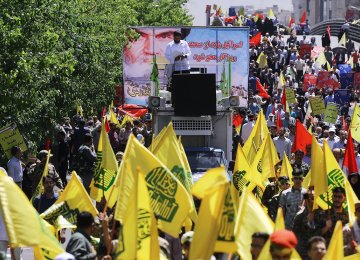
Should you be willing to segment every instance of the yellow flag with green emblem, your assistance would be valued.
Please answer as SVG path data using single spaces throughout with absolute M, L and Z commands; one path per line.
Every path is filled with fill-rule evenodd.
M 269 132 L 265 118 L 262 109 L 259 114 L 253 129 L 252 130 L 249 137 L 246 141 L 243 147 L 243 150 L 250 165 L 252 164 L 257 153 L 260 148 L 261 145 L 264 140 L 269 133 Z
M 134 175 L 137 174 L 137 166 L 140 171 L 144 172 L 151 200 L 152 209 L 158 217 L 158 227 L 163 231 L 175 237 L 177 237 L 182 226 L 192 207 L 191 198 L 185 188 L 181 183 L 162 162 L 158 159 L 147 149 L 139 143 L 135 136 L 130 135 L 123 159 L 124 164 L 120 173 L 119 180 L 119 198 L 114 218 L 123 223 L 125 209 L 128 207 L 131 190 L 134 189 Z
M 209 259 L 214 251 L 214 249 L 217 238 L 216 234 L 219 234 L 222 219 L 222 213 L 226 195 L 227 194 L 229 185 L 225 169 L 221 167 L 208 170 L 206 174 L 194 185 L 192 191 L 193 195 L 202 200 L 199 212 L 199 220 L 195 226 L 194 235 L 192 241 L 192 245 L 197 245 L 190 247 L 190 254 L 189 259 Z
M 273 231 L 274 224 L 267 214 L 265 212 L 263 208 L 253 194 L 245 190 L 240 197 L 240 201 L 238 213 L 236 219 L 235 230 L 235 234 L 236 242 L 238 246 L 238 252 L 242 259 L 252 259 L 251 255 L 250 250 L 252 238 L 253 233 L 258 232 L 265 232 L 269 234 Z
M 133 195 L 130 197 L 133 199 L 128 206 L 125 219 L 120 230 L 118 246 L 116 250 L 117 259 L 160 259 L 160 251 L 158 239 L 157 223 L 151 206 L 149 194 L 144 175 L 141 171 L 134 178 L 136 186 L 132 191 Z
M 181 150 L 177 139 L 176 134 L 173 128 L 172 122 L 170 122 L 158 143 L 154 148 L 152 152 L 173 174 L 182 184 L 188 192 L 190 197 L 192 198 L 191 192 L 192 184 L 192 177 L 191 172 L 187 172 L 185 169 L 186 167 L 183 158 Z M 196 210 L 194 204 L 193 205 L 192 214 L 191 214 L 193 222 L 196 222 L 197 218 Z
M 355 105 L 354 111 L 353 113 L 350 127 L 351 133 L 352 138 L 356 140 L 358 142 L 360 142 L 360 109 L 357 103 Z
M 348 210 L 349 216 L 349 221 L 356 220 L 354 215 L 355 211 L 355 207 L 354 203 L 359 200 L 358 199 L 352 188 L 345 175 L 342 171 L 331 150 L 327 143 L 325 141 L 324 146 L 324 154 L 325 166 L 327 177 L 327 191 L 319 196 L 315 201 L 321 208 L 325 210 L 332 206 L 332 201 L 333 189 L 336 187 L 341 187 L 345 189 L 346 195 L 347 200 L 343 205 L 346 210 Z
M 117 117 L 114 112 L 111 106 L 109 108 L 110 117 L 109 115 L 110 119 L 110 122 L 113 123 L 118 126 L 121 127 L 121 126 L 117 118 Z
M 239 145 L 238 146 L 235 163 L 232 179 L 232 184 L 236 189 L 238 191 L 241 193 L 244 189 L 244 188 L 249 186 L 251 182 L 257 185 L 262 185 L 262 181 L 260 176 L 257 171 L 253 171 L 249 164 L 242 148 L 239 143 Z
M 270 177 L 276 177 L 275 169 L 275 165 L 279 163 L 280 160 L 278 155 L 273 141 L 269 132 L 268 137 L 269 138 L 266 138 L 264 150 L 263 155 L 261 162 L 262 174 L 262 180 L 266 180 Z
M 312 184 L 314 187 L 314 198 L 313 209 L 317 209 L 318 207 L 318 197 L 322 194 L 326 193 L 328 189 L 328 178 L 326 172 L 325 160 L 324 153 L 317 141 L 314 135 L 312 135 L 311 158 L 317 158 L 311 160 L 311 169 L 317 169 L 311 174 L 311 178 L 310 185 Z M 330 149 L 328 146 L 326 139 L 325 141 L 324 139 L 323 144 L 324 150 L 326 146 L 327 148 L 325 149 Z
M 48 175 L 49 167 L 48 168 L 49 160 L 51 155 L 51 151 L 49 149 L 48 154 L 46 160 L 46 161 L 42 175 L 40 180 L 34 193 L 31 198 L 31 200 L 32 204 L 33 204 L 36 197 L 41 196 L 42 193 L 44 189 L 43 186 L 43 178 Z
M 38 259 L 54 259 L 56 255 L 64 252 L 56 238 L 50 231 L 34 208 L 30 203 L 28 199 L 18 186 L 14 183 L 12 179 L 8 177 L 4 174 L 0 174 L 0 208 L 8 237 L 9 244 L 12 248 L 17 247 L 34 247 L 38 252 Z
M 51 207 L 41 214 L 41 217 L 53 225 L 56 223 L 57 218 L 61 215 L 69 222 L 73 224 L 76 224 L 77 215 L 83 211 L 87 211 L 91 213 L 95 217 L 97 216 L 98 212 L 81 182 L 80 182 L 79 178 L 74 171 L 71 178 L 69 182 L 66 186 L 63 192 L 55 203 Z
M 334 231 L 329 244 L 327 251 L 325 255 L 322 259 L 326 260 L 339 259 L 344 259 L 344 248 L 343 235 L 343 231 L 342 222 L 338 220 L 335 226 Z
M 105 129 L 105 124 L 103 120 L 103 122 L 99 142 L 98 146 L 96 167 L 95 167 L 93 179 L 90 185 L 90 197 L 99 202 L 100 202 L 104 195 L 109 207 L 113 207 L 116 201 L 116 196 L 111 196 L 112 199 L 110 199 L 110 194 L 113 193 L 117 194 L 118 190 L 113 187 L 117 175 L 118 169 L 118 163 L 112 148 L 110 142 L 108 135 Z

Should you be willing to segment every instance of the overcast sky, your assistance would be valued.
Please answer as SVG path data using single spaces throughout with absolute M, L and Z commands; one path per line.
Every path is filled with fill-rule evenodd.
M 293 9 L 292 0 L 234 0 L 188 0 L 187 6 L 190 12 L 194 17 L 193 25 L 201 26 L 199 25 L 205 26 L 205 6 L 208 4 L 212 5 L 216 4 L 221 6 L 223 11 L 227 10 L 231 6 L 248 5 L 252 5 L 256 8 L 262 8 L 275 5 L 278 5 L 280 9 L 291 10 Z

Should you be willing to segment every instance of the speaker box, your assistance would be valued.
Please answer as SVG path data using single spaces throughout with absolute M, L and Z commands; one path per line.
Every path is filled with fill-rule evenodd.
M 148 99 L 148 107 L 153 108 L 160 108 L 158 107 L 164 108 L 165 106 L 165 99 L 163 97 L 153 96 L 149 96 Z
M 172 80 L 173 89 L 174 110 L 175 116 L 193 116 L 212 115 L 216 115 L 216 74 L 174 74 Z

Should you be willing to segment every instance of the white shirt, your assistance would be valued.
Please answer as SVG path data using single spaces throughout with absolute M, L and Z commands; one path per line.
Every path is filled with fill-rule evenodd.
M 332 150 L 335 142 L 339 141 L 339 137 L 338 136 L 334 136 L 334 139 L 330 139 L 329 137 L 327 138 L 326 139 L 327 142 L 331 150 Z
M 248 139 L 255 124 L 254 120 L 244 124 L 242 127 L 241 139 L 242 139 L 244 143 L 245 143 L 247 139 Z
M 283 159 L 284 151 L 289 158 L 291 154 L 291 143 L 290 139 L 286 138 L 287 137 L 282 138 L 278 137 L 274 137 L 273 140 L 276 150 L 280 157 L 280 161 L 281 160 Z
M 347 140 L 344 141 L 344 142 L 339 139 L 338 141 L 334 142 L 332 150 L 333 149 L 338 148 L 343 149 L 347 148 L 346 147 Z
M 295 66 L 296 70 L 303 70 L 304 65 L 304 61 L 301 59 L 298 60 L 298 58 L 295 62 Z
M 14 182 L 21 182 L 23 179 L 23 169 L 21 163 L 21 161 L 15 157 L 13 157 L 7 162 L 8 175 L 13 178 Z
M 191 51 L 189 46 L 187 42 L 183 40 L 179 40 L 181 41 L 177 44 L 173 41 L 168 44 L 166 48 L 165 55 L 168 61 L 172 64 L 174 64 L 174 71 L 190 70 L 190 66 L 189 63 L 188 58 L 191 54 Z M 185 55 L 188 57 L 181 60 L 175 61 L 175 58 L 180 55 Z

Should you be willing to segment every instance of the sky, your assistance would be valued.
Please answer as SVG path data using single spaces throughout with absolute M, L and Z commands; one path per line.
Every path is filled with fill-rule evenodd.
M 193 25 L 198 26 L 205 26 L 205 8 L 207 4 L 211 5 L 216 4 L 219 6 L 221 6 L 223 11 L 228 10 L 229 6 L 252 5 L 256 8 L 262 8 L 275 5 L 278 5 L 280 9 L 293 10 L 292 0 L 251 0 L 253 1 L 245 0 L 188 0 L 187 7 L 190 13 L 190 14 L 194 16 Z

